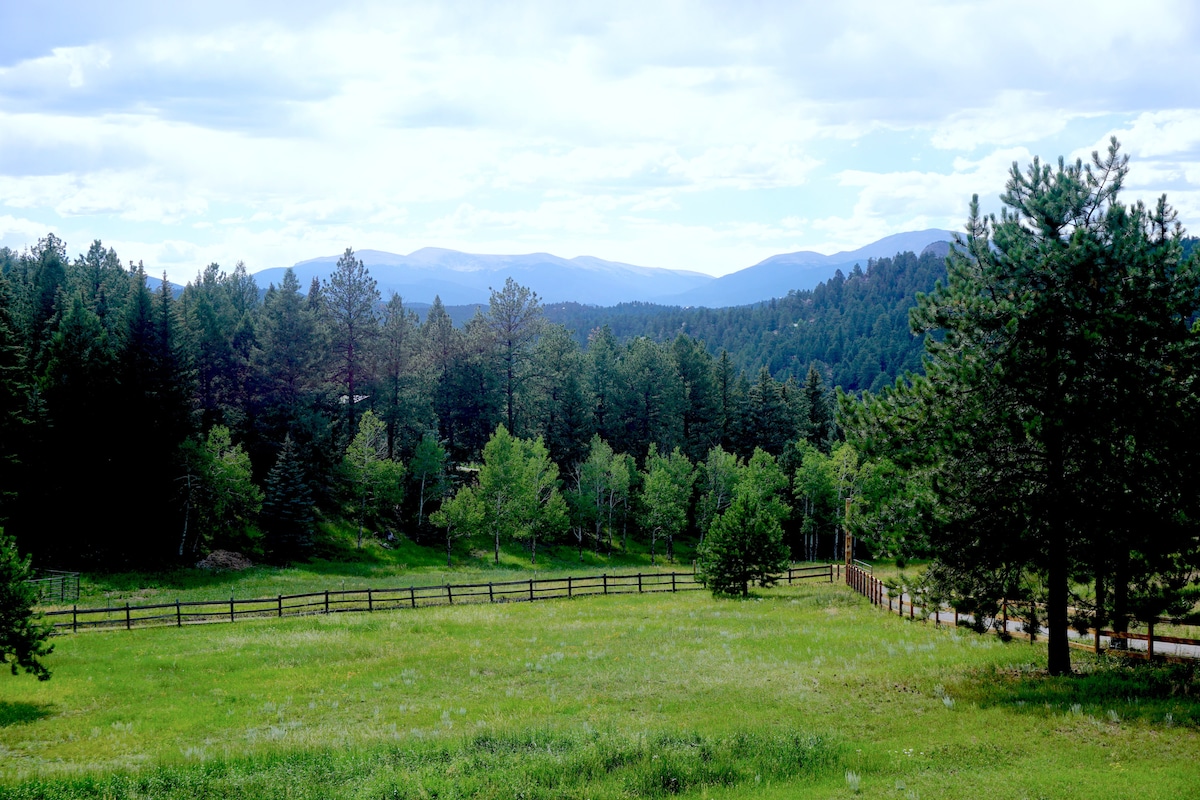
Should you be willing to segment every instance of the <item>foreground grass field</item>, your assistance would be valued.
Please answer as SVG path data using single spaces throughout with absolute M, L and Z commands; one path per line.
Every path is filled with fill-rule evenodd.
M 1055 681 L 1037 674 L 1045 654 L 1041 647 L 923 625 L 880 613 L 843 587 L 825 584 L 770 590 L 749 601 L 715 601 L 701 593 L 628 596 L 308 618 L 62 637 L 56 640 L 53 680 L 42 685 L 25 677 L 0 680 L 0 797 L 581 798 L 679 796 L 695 797 L 1078 798 L 1171 798 L 1195 796 L 1200 786 L 1198 682 L 1184 667 L 1137 670 L 1078 657 L 1085 677 Z

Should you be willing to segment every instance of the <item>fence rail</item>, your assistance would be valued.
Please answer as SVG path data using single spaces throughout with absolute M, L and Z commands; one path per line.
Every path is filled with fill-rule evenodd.
M 892 596 L 884 582 L 856 563 L 846 566 L 846 584 L 879 607 L 886 606 L 889 612 L 894 611 L 903 617 L 907 606 L 909 619 L 915 618 L 919 612 L 922 620 L 932 616 L 939 625 L 943 615 L 953 615 L 953 624 L 957 626 L 960 616 L 958 609 L 941 607 L 929 608 L 915 602 L 900 592 L 898 596 Z M 1121 641 L 1127 646 L 1130 641 L 1146 642 L 1146 651 L 1117 648 L 1116 652 L 1132 655 L 1143 655 L 1147 658 L 1155 658 L 1155 643 L 1176 645 L 1174 657 L 1200 658 L 1200 639 L 1154 635 L 1155 624 L 1169 624 L 1174 621 L 1165 617 L 1143 620 L 1147 625 L 1147 634 L 1091 629 L 1086 633 L 1093 639 L 1090 645 L 1077 640 L 1069 643 L 1073 646 L 1097 652 L 1102 652 L 1101 637 L 1107 637 L 1110 643 Z M 1041 628 L 1014 611 L 1019 606 L 1006 600 L 1001 602 L 1000 615 L 992 622 L 998 633 L 1009 635 L 1018 632 L 1027 635 L 1032 643 L 1042 633 Z
M 334 590 L 260 598 L 205 601 L 181 601 L 144 605 L 125 604 L 100 608 L 73 608 L 46 612 L 57 631 L 122 628 L 228 622 L 248 619 L 348 612 L 368 612 L 475 603 L 528 602 L 547 599 L 605 595 L 693 591 L 705 588 L 694 572 L 672 572 L 608 574 L 479 583 Z M 806 580 L 834 581 L 835 566 L 792 567 L 776 578 L 789 584 Z

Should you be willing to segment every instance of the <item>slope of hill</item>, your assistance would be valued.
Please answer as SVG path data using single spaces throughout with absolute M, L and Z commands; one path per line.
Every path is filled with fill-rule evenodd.
M 827 255 L 804 251 L 773 256 L 751 267 L 721 277 L 709 283 L 676 295 L 655 298 L 656 302 L 684 306 L 702 306 L 714 308 L 749 304 L 785 295 L 792 290 L 811 290 L 823 281 L 833 278 L 838 270 L 848 274 L 856 264 L 862 264 L 871 258 L 881 258 L 908 251 L 919 253 L 933 242 L 952 240 L 953 232 L 937 229 L 891 235 L 856 250 Z
M 592 330 L 607 324 L 622 341 L 642 335 L 664 342 L 683 332 L 704 342 L 711 353 L 727 350 L 735 368 L 752 375 L 763 365 L 779 380 L 792 376 L 802 381 L 810 363 L 818 363 L 831 383 L 850 391 L 879 388 L 906 371 L 920 371 L 923 342 L 909 331 L 908 312 L 915 304 L 915 293 L 929 291 L 945 273 L 944 253 L 929 247 L 919 257 L 908 251 L 888 258 L 866 260 L 866 270 L 856 267 L 847 275 L 838 274 L 810 290 L 789 292 L 786 296 L 753 305 L 717 309 L 629 303 L 607 308 L 568 303 L 551 304 L 546 307 L 546 317 L 569 328 L 582 343 Z

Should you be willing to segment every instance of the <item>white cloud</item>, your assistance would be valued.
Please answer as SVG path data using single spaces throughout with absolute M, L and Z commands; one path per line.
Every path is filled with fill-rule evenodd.
M 138 254 L 189 270 L 212 260 L 274 266 L 351 246 L 410 250 L 430 243 L 479 250 L 506 247 L 592 254 L 639 263 L 727 271 L 787 249 L 846 249 L 911 226 L 959 224 L 971 193 L 994 198 L 1010 165 L 1095 114 L 1129 121 L 1120 136 L 1137 159 L 1131 183 L 1169 187 L 1181 210 L 1196 208 L 1189 193 L 1200 184 L 1200 87 L 1188 76 L 1200 70 L 1196 11 L 1190 3 L 1148 2 L 1133 13 L 1118 3 L 1024 6 L 1005 0 L 884 4 L 859 0 L 840 4 L 776 3 L 735 9 L 720 2 L 685 6 L 620 3 L 574 8 L 540 1 L 502 7 L 481 4 L 353 4 L 335 11 L 299 2 L 294 16 L 255 4 L 219 4 L 208 14 L 161 10 L 150 24 L 116 6 L 102 23 L 81 7 L 78 32 L 94 22 L 99 34 L 58 40 L 53 25 L 35 27 L 43 49 L 0 68 L 0 203 L 24 219 L 44 219 L 73 237 L 121 241 Z M 1079 20 L 1118 18 L 1122 24 L 1089 25 L 1083 36 Z

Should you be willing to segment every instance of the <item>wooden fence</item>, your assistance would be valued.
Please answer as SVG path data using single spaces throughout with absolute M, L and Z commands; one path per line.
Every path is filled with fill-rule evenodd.
M 939 624 L 943 614 L 953 614 L 953 624 L 957 626 L 960 616 L 956 608 L 945 608 L 929 609 L 914 603 L 911 598 L 906 602 L 904 596 L 892 597 L 884 583 L 856 562 L 846 568 L 846 585 L 866 597 L 876 606 L 886 606 L 889 612 L 894 611 L 903 617 L 907 605 L 909 618 L 915 618 L 919 610 L 923 620 L 932 615 Z M 1111 644 L 1112 640 L 1146 641 L 1146 651 L 1119 649 L 1114 652 L 1155 658 L 1155 643 L 1171 644 L 1200 648 L 1200 639 L 1154 635 L 1155 624 L 1169 624 L 1174 622 L 1167 618 L 1156 618 L 1151 620 L 1142 620 L 1147 626 L 1147 634 L 1089 629 L 1088 634 L 1092 640 L 1091 644 L 1071 640 L 1070 646 L 1101 652 L 1101 637 L 1108 637 L 1110 642 L 1109 651 L 1113 651 Z M 1030 626 L 1029 621 L 1013 610 L 1017 606 L 1006 600 L 1001 602 L 1000 615 L 994 622 L 998 634 L 1010 635 L 1010 625 L 1020 624 L 1020 632 L 1028 636 L 1032 643 L 1040 633 L 1038 626 Z M 1179 649 L 1176 655 L 1189 658 L 1200 658 L 1200 649 L 1194 652 Z
M 693 572 L 661 572 L 615 575 L 573 576 L 498 582 L 356 589 L 286 595 L 264 598 L 209 601 L 182 601 L 145 605 L 125 605 L 102 608 L 73 608 L 46 612 L 45 616 L 53 619 L 56 631 L 103 629 L 224 622 L 248 619 L 348 612 L 366 612 L 475 603 L 528 602 L 537 600 L 602 595 L 691 591 L 704 588 Z M 790 584 L 806 580 L 835 580 L 834 565 L 790 567 L 778 580 Z

